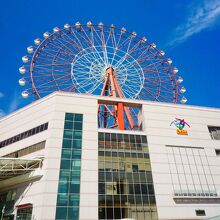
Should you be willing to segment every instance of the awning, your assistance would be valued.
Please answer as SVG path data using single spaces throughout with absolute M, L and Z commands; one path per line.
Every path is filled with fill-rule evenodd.
M 33 171 L 41 167 L 42 165 L 42 159 L 37 159 L 19 158 L 6 158 L 1 157 L 0 160 L 0 181 L 3 180 L 20 175 Z
M 16 207 L 19 209 L 25 209 L 26 208 L 33 207 L 33 204 L 31 203 L 27 203 L 25 204 L 17 205 Z

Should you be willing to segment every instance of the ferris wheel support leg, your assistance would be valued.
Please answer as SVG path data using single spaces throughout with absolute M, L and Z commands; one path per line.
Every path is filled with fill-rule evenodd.
M 125 106 L 124 109 L 126 115 L 129 123 L 130 128 L 133 129 L 134 127 L 134 121 L 132 117 L 131 113 L 129 109 L 130 108 Z M 123 98 L 123 96 L 119 85 L 118 84 L 116 77 L 114 77 L 114 81 L 116 89 L 120 98 Z M 124 114 L 123 117 L 124 119 Z
M 117 114 L 118 128 L 120 130 L 125 130 L 124 121 L 124 116 L 123 103 L 118 103 L 117 106 Z

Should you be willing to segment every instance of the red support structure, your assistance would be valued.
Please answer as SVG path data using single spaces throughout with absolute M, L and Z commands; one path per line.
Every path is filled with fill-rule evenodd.
M 121 130 L 125 130 L 124 119 L 124 118 L 123 103 L 119 102 L 117 106 L 117 111 L 118 109 L 117 113 L 119 114 L 117 114 L 118 124 L 118 129 Z
M 104 128 L 108 128 L 108 118 L 107 111 L 112 116 L 115 124 L 110 127 L 118 127 L 119 130 L 125 130 L 125 114 L 130 127 L 132 130 L 135 126 L 134 125 L 134 121 L 130 112 L 129 107 L 124 106 L 123 102 L 119 102 L 116 106 L 115 104 L 112 109 L 109 109 L 105 104 L 104 107 L 104 112 L 102 116 L 103 118 L 103 124 Z M 117 78 L 112 67 L 110 67 L 106 69 L 106 76 L 105 80 L 101 94 L 101 96 L 109 96 L 123 98 L 123 93 L 122 95 L 121 89 L 118 83 Z M 100 112 L 100 104 L 98 107 L 98 112 Z

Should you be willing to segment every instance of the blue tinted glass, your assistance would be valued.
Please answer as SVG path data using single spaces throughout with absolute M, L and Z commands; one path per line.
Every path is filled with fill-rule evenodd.
M 77 220 L 79 217 L 79 208 L 75 207 L 72 207 L 68 208 L 68 219 L 71 220 L 69 219 L 73 220 Z
M 82 144 L 82 140 L 78 139 L 79 140 L 73 140 L 72 144 L 72 148 L 82 149 L 81 148 Z
M 72 178 L 74 176 L 80 176 L 80 170 L 72 170 L 71 174 Z
M 69 149 L 63 149 L 62 152 L 62 158 L 65 159 L 70 159 L 71 155 L 71 150 Z
M 81 151 L 79 150 L 73 150 L 72 153 L 72 159 L 81 159 Z
M 72 121 L 73 121 L 74 117 L 74 114 L 72 113 L 66 113 L 65 116 L 65 120 Z
M 68 220 L 72 219 L 77 220 L 79 219 L 79 203 L 80 199 L 79 195 L 80 189 L 80 181 L 81 159 L 82 133 L 82 124 L 83 114 L 78 114 L 66 113 L 65 119 L 63 139 L 62 150 L 62 154 L 60 168 L 60 173 L 59 180 L 57 201 L 56 220 Z
M 72 130 L 64 130 L 64 138 L 72 139 L 73 134 L 71 133 L 73 133 Z
M 75 183 L 77 184 L 73 183 L 71 183 L 70 188 L 70 193 L 79 193 L 80 191 L 80 184 Z
M 74 122 L 75 121 L 82 121 L 83 117 L 83 115 L 81 114 L 75 114 Z
M 79 170 L 81 166 L 81 161 L 79 160 L 72 160 L 72 169 L 75 170 Z
M 62 148 L 71 148 L 71 145 L 72 141 L 68 139 L 64 139 L 63 141 L 63 145 Z
M 73 129 L 73 122 L 69 121 L 66 121 L 64 127 L 64 129 Z
M 79 195 L 74 194 L 70 194 L 69 199 L 69 206 L 79 206 Z
M 82 137 L 82 131 L 74 131 L 73 135 L 73 139 L 81 139 Z
M 61 165 L 60 169 L 70 169 L 70 160 L 68 160 L 62 159 L 61 161 Z
M 82 130 L 82 123 L 80 122 L 74 122 L 74 130 Z
M 59 181 L 58 193 L 67 193 L 68 192 L 69 182 L 61 182 Z
M 61 220 L 66 219 L 67 215 L 67 208 L 65 207 L 57 207 L 56 210 L 56 219 L 58 220 L 63 219 Z
M 64 193 L 60 194 L 59 192 L 57 202 L 57 206 L 67 206 L 68 204 L 68 194 Z

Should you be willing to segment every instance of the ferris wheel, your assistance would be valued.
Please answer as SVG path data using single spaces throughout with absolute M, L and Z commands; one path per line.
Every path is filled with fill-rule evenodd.
M 113 89 L 109 95 L 111 95 L 123 98 L 176 103 L 180 102 L 184 104 L 187 101 L 185 97 L 180 95 L 187 90 L 179 84 L 184 80 L 179 76 L 177 76 L 178 69 L 171 66 L 172 60 L 165 57 L 165 53 L 157 48 L 155 44 L 150 42 L 144 37 L 140 37 L 134 32 L 129 32 L 124 28 L 118 28 L 113 25 L 93 24 L 90 21 L 83 25 L 78 22 L 74 25 L 65 24 L 63 28 L 55 27 L 52 33 L 46 32 L 43 35 L 43 39 L 38 38 L 34 40 L 35 46 L 29 46 L 27 49 L 28 55 L 21 57 L 24 65 L 19 68 L 20 73 L 24 76 L 19 80 L 19 85 L 28 87 L 21 93 L 24 98 L 31 96 L 37 99 L 45 96 L 55 91 L 66 91 L 81 94 L 105 95 L 108 87 L 108 84 L 115 87 L 115 95 Z
M 78 22 L 74 25 L 65 24 L 63 28 L 55 27 L 52 33 L 46 32 L 43 35 L 43 39 L 38 38 L 34 40 L 35 46 L 29 46 L 27 49 L 28 55 L 21 57 L 24 65 L 19 68 L 20 73 L 24 76 L 18 81 L 21 86 L 29 86 L 21 93 L 24 98 L 31 96 L 38 99 L 56 91 L 64 91 L 79 94 L 87 94 L 105 96 L 124 99 L 135 99 L 175 103 L 186 103 L 187 99 L 180 96 L 187 90 L 179 85 L 183 81 L 182 77 L 177 76 L 178 68 L 171 66 L 172 60 L 165 57 L 165 53 L 157 48 L 155 44 L 150 42 L 144 37 L 138 37 L 135 32 L 129 32 L 124 28 L 118 28 L 113 25 L 93 24 L 90 21 L 83 25 Z M 98 105 L 98 128 L 116 128 L 122 130 L 136 130 L 142 127 L 140 120 L 140 108 L 135 106 L 128 106 L 120 101 L 116 104 L 102 103 Z

